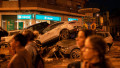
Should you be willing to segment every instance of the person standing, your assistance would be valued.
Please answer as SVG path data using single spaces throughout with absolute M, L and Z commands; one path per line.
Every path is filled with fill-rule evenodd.
M 88 29 L 84 29 L 86 30 L 82 30 L 78 32 L 78 35 L 76 39 L 76 45 L 80 48 L 82 48 L 84 45 L 85 40 L 87 37 L 95 34 L 95 31 Z
M 12 49 L 14 49 L 16 53 L 14 55 L 11 59 L 9 63 L 8 64 L 8 68 L 32 68 L 31 64 L 32 66 L 32 61 L 29 53 L 25 48 L 26 43 L 27 43 L 26 39 L 23 35 L 18 33 L 19 34 L 15 34 L 11 40 L 10 43 L 10 47 L 11 45 Z
M 35 67 L 35 63 L 37 54 L 37 50 L 35 45 L 37 45 L 33 42 L 35 37 L 35 36 L 33 32 L 31 30 L 27 30 L 27 29 L 23 31 L 22 34 L 26 37 L 27 41 L 27 43 L 25 47 L 25 48 L 30 54 L 32 58 L 32 63 L 33 67 Z

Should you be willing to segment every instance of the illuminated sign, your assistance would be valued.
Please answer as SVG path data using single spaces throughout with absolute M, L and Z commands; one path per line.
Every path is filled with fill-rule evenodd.
M 17 15 L 17 19 L 33 19 L 32 14 L 28 15 Z
M 72 18 L 68 18 L 68 21 L 73 21 L 74 20 L 78 21 L 78 19 Z
M 57 21 L 61 21 L 61 17 L 52 16 L 40 15 L 36 15 L 36 19 L 43 20 L 50 20 Z

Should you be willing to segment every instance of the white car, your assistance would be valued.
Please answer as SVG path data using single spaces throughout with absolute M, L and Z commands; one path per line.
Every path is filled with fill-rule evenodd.
M 11 31 L 8 31 L 8 36 L 2 37 L 1 36 L 1 41 L 8 42 L 9 42 L 11 38 L 15 33 L 18 33 L 22 30 L 15 30 Z
M 105 42 L 106 42 L 109 47 L 108 48 L 109 50 L 107 51 L 109 51 L 113 43 L 113 38 L 109 32 L 97 32 L 97 35 L 99 35 L 103 37 L 104 37 Z
M 68 39 L 70 35 L 71 32 L 77 30 L 79 28 L 80 30 L 81 26 L 81 22 L 80 24 L 78 21 L 66 21 L 62 22 L 57 22 L 49 26 L 43 30 L 41 34 L 40 34 L 38 39 L 41 43 L 42 44 L 48 42 L 52 40 L 60 38 L 58 39 Z

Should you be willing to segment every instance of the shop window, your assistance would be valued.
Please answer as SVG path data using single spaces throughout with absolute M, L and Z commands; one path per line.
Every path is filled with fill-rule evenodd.
M 77 5 L 77 9 L 81 9 L 81 5 Z

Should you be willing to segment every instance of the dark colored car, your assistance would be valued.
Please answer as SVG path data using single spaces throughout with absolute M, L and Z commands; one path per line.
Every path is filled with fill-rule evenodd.
M 54 45 L 58 45 L 56 46 L 59 47 L 59 51 L 64 55 L 69 55 L 70 58 L 80 58 L 80 48 L 76 45 L 76 41 L 72 39 L 67 39 L 69 40 L 63 40 L 59 41 Z

